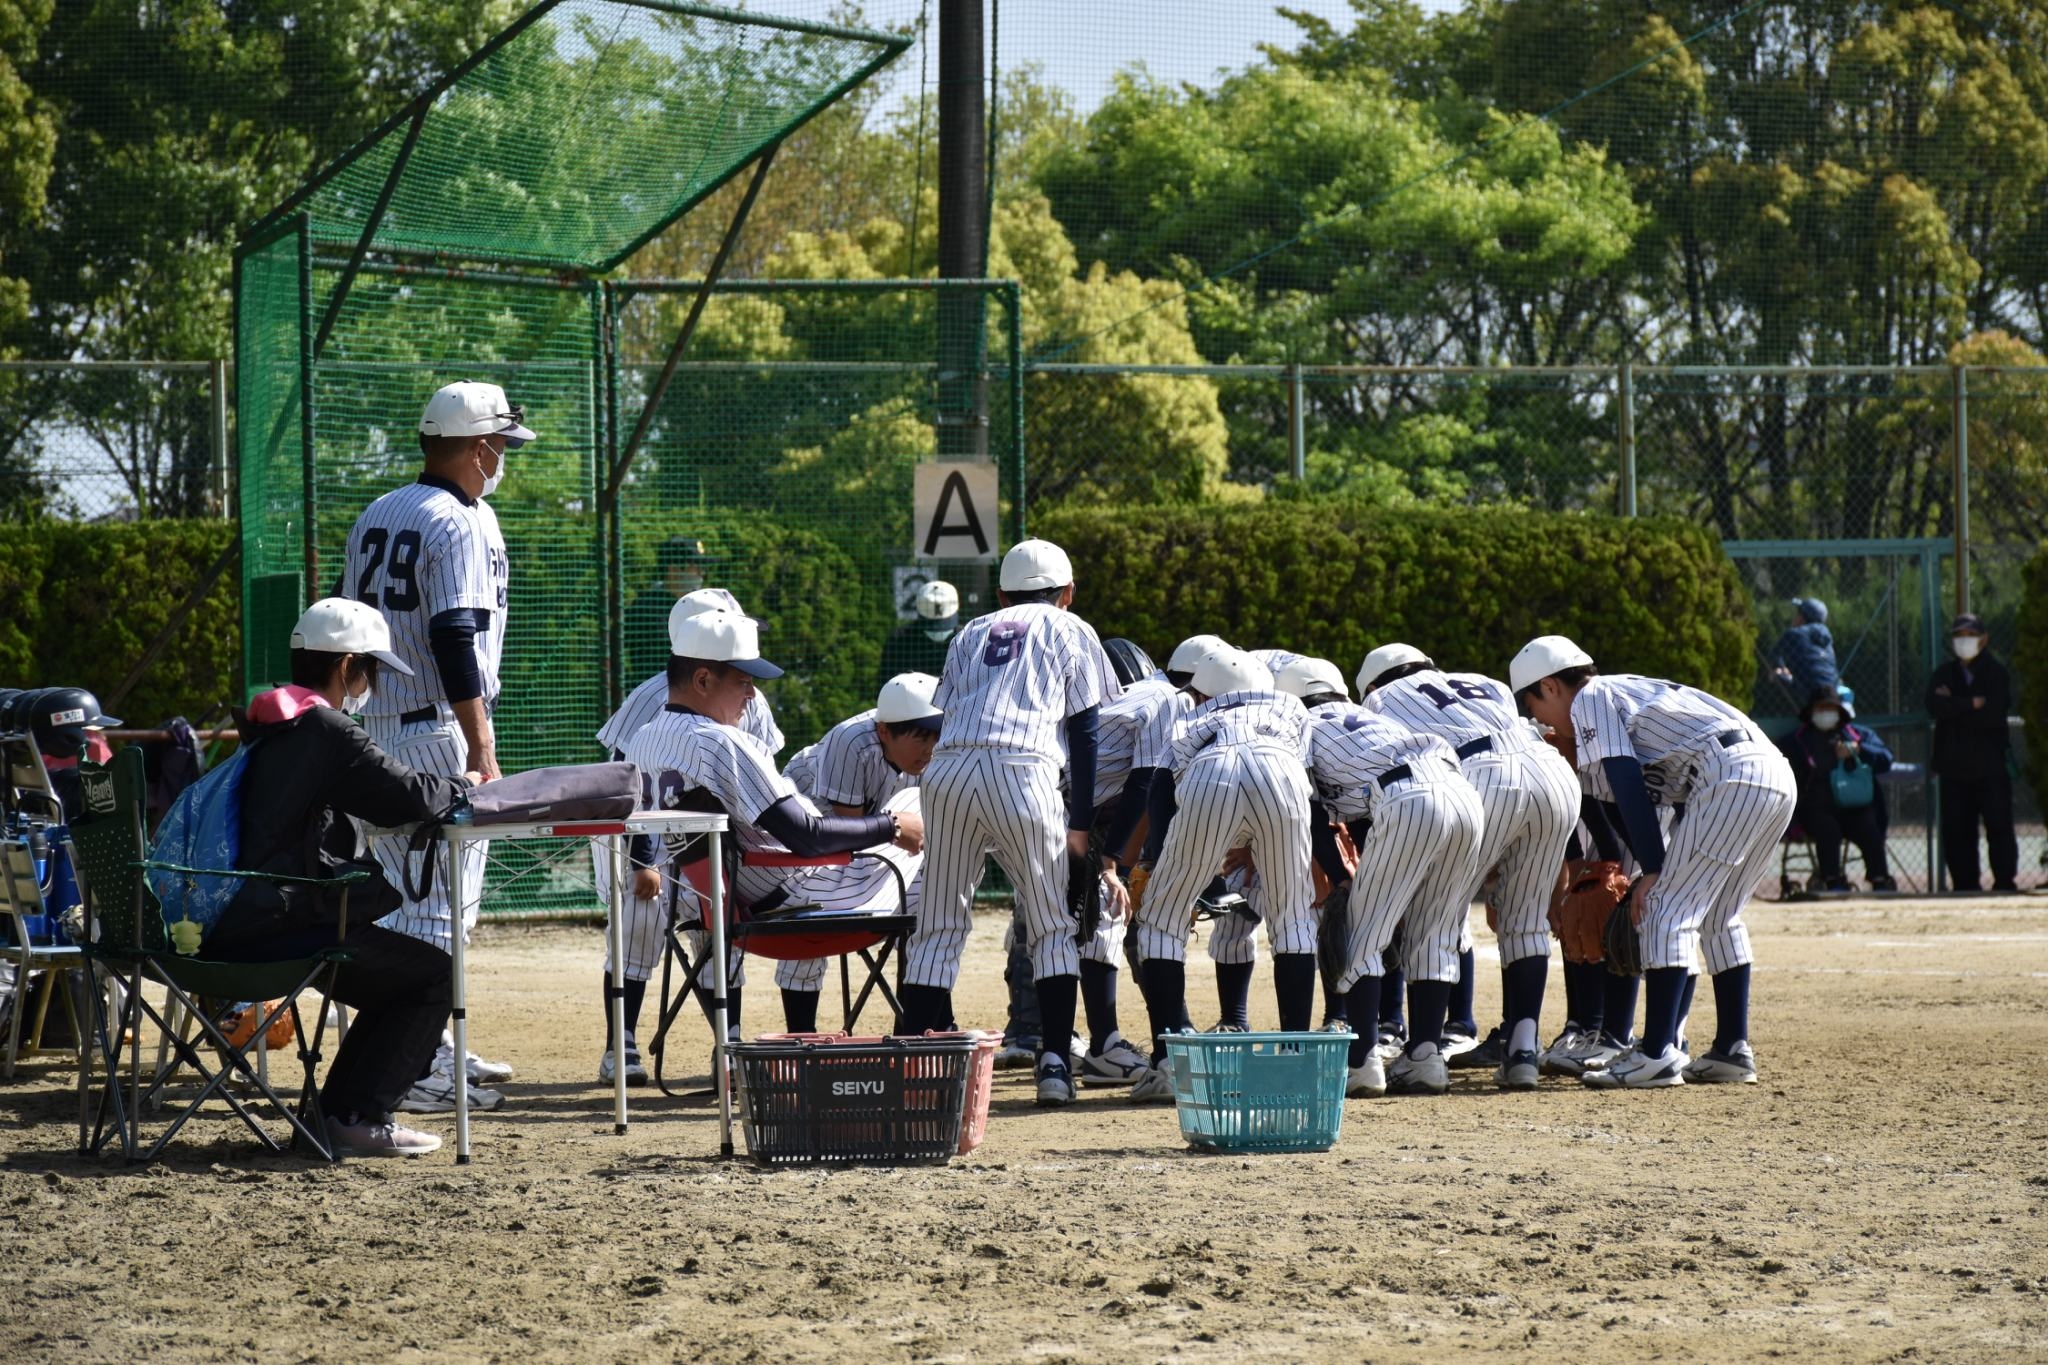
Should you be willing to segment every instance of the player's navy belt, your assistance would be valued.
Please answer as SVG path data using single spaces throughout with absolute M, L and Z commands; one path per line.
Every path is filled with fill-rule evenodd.
M 1455 749 L 1456 757 L 1461 761 L 1479 754 L 1493 750 L 1494 742 L 1490 735 L 1469 741 Z
M 1721 733 L 1716 737 L 1719 746 L 1725 749 L 1733 747 L 1746 741 L 1749 737 L 1745 732 L 1738 730 L 1730 730 Z
M 398 724 L 405 725 L 436 720 L 439 714 L 438 709 L 435 705 L 429 705 L 409 712 L 401 713 L 397 718 Z
M 1413 778 L 1414 774 L 1410 764 L 1402 763 L 1383 772 L 1376 781 L 1383 791 L 1391 787 L 1395 783 Z

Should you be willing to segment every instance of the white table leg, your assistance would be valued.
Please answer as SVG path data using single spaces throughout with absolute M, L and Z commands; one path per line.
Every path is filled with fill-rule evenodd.
M 446 880 L 451 914 L 453 1079 L 454 1083 L 457 1147 L 456 1164 L 468 1164 L 472 1158 L 467 1077 L 467 1044 L 464 906 L 462 829 L 451 825 L 447 830 L 444 844 L 448 857 Z
M 606 856 L 610 859 L 611 875 L 607 909 L 609 946 L 611 962 L 609 1013 L 614 1048 L 615 1134 L 625 1134 L 628 1128 L 627 1079 L 623 1061 L 626 1036 L 624 996 L 625 973 L 623 923 L 627 871 L 625 853 L 626 836 L 621 835 L 606 836 Z
M 714 831 L 709 836 L 710 872 L 710 940 L 714 963 L 714 989 L 713 1008 L 715 1085 L 719 1101 L 721 1142 L 720 1157 L 731 1157 L 734 1153 L 732 1138 L 732 1105 L 726 1049 L 729 1029 L 727 1010 L 728 992 L 726 917 L 726 888 L 724 883 L 721 835 Z

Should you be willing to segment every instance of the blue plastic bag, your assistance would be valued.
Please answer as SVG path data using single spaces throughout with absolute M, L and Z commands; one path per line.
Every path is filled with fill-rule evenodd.
M 239 851 L 240 790 L 249 749 L 245 746 L 176 797 L 161 820 L 150 853 L 151 860 L 192 868 L 235 869 Z M 243 884 L 239 878 L 149 870 L 145 877 L 162 906 L 163 918 L 177 950 L 188 955 L 196 951 L 199 940 L 212 929 Z M 181 930 L 178 926 L 188 920 L 197 930 Z

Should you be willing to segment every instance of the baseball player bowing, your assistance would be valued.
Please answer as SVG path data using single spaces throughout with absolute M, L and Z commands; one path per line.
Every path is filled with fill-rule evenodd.
M 917 927 L 909 939 L 902 997 L 908 1032 L 953 1027 L 952 990 L 971 925 L 971 901 L 985 855 L 991 850 L 1012 883 L 1021 908 L 1042 1023 L 1043 1047 L 1036 1070 L 1038 1103 L 1064 1106 L 1076 1097 L 1067 1050 L 1076 1012 L 1080 955 L 1067 905 L 1068 857 L 1087 857 L 1094 814 L 1098 708 L 1120 691 L 1109 661 L 1093 629 L 1071 611 L 1075 579 L 1066 553 L 1048 541 L 1030 540 L 1011 547 L 1000 566 L 998 609 L 971 622 L 954 638 L 934 701 L 947 715 L 942 735 L 920 785 L 933 836 Z M 1125 891 L 1112 869 L 1102 873 L 1113 916 L 1123 912 Z M 1070 775 L 1066 800 L 1059 793 L 1063 756 Z
M 1549 908 L 1558 870 L 1579 815 L 1580 789 L 1570 765 L 1518 715 L 1506 685 L 1477 674 L 1442 672 L 1419 648 L 1397 642 L 1368 653 L 1356 678 L 1364 706 L 1415 731 L 1435 734 L 1451 746 L 1483 809 L 1483 835 L 1468 903 L 1477 897 L 1487 875 L 1498 877 L 1488 903 L 1501 959 L 1506 1039 L 1494 1078 L 1502 1089 L 1534 1090 L 1541 1073 L 1540 1017 L 1549 965 Z
M 629 1031 L 623 1050 L 614 1047 L 609 1006 L 600 1004 L 606 1027 L 606 1042 L 599 1069 L 599 1084 L 612 1084 L 614 1065 L 623 1062 L 629 1085 L 645 1084 L 648 1077 L 633 1034 L 649 978 L 660 963 L 667 914 L 660 896 L 640 897 L 627 888 L 621 937 L 625 947 L 624 996 Z M 666 667 L 639 684 L 595 735 L 598 742 L 614 760 L 623 760 L 628 740 L 660 713 L 669 700 Z M 698 588 L 682 595 L 670 606 L 667 630 L 671 635 L 678 622 L 708 610 L 724 610 L 744 615 L 739 602 L 724 588 Z M 739 726 L 773 756 L 785 743 L 767 702 L 757 691 L 748 701 Z M 593 840 L 594 886 L 599 899 L 609 906 L 611 864 L 602 844 Z M 611 978 L 609 934 L 600 1001 L 608 1000 Z M 743 970 L 742 955 L 735 952 L 732 969 L 736 981 Z M 702 951 L 702 934 L 691 938 L 692 951 Z
M 1436 734 L 1416 731 L 1343 698 L 1341 676 L 1325 661 L 1324 691 L 1315 691 L 1317 670 L 1304 670 L 1300 680 L 1312 721 L 1308 755 L 1314 786 L 1335 820 L 1370 822 L 1357 848 L 1357 872 L 1350 884 L 1337 886 L 1324 913 L 1341 903 L 1347 912 L 1348 961 L 1334 983 L 1358 1037 L 1352 1045 L 1347 1095 L 1443 1094 L 1450 1085 L 1442 1038 L 1453 985 L 1459 975 L 1459 946 L 1477 877 L 1477 861 L 1484 832 L 1484 811 L 1451 746 Z M 1401 927 L 1409 1006 L 1409 1039 L 1389 1067 L 1375 1047 L 1388 944 Z M 1324 858 L 1325 873 L 1337 884 L 1342 871 Z
M 730 817 L 733 842 L 743 851 L 791 852 L 812 856 L 891 845 L 913 855 L 922 852 L 924 828 L 915 806 L 915 789 L 900 793 L 881 814 L 857 816 L 824 815 L 777 770 L 763 749 L 739 727 L 756 681 L 779 677 L 782 670 L 760 657 L 754 621 L 720 609 L 672 621 L 669 700 L 659 714 L 627 742 L 625 758 L 641 768 L 650 805 L 662 809 L 716 808 Z M 893 902 L 893 877 L 876 863 L 863 862 L 844 867 L 805 869 L 742 867 L 730 885 L 738 901 L 757 912 L 793 902 L 854 910 Z M 634 894 L 651 900 L 662 892 L 662 865 L 673 855 L 649 837 L 633 841 Z M 735 984 L 728 991 L 729 1030 L 739 1032 L 740 991 Z M 915 861 L 900 862 L 907 883 L 917 874 Z
M 387 754 L 408 767 L 453 779 L 471 771 L 488 781 L 500 776 L 491 715 L 498 699 L 508 599 L 509 557 L 495 514 L 486 500 L 504 478 L 507 452 L 535 438 L 500 386 L 460 381 L 443 387 L 428 400 L 418 425 L 423 471 L 414 482 L 380 496 L 361 513 L 349 533 L 340 592 L 377 608 L 389 626 L 393 651 L 410 674 L 389 670 L 362 710 L 364 730 Z M 379 923 L 449 951 L 455 916 L 447 898 L 448 877 L 435 877 L 426 898 L 412 899 Z M 452 1058 L 444 1048 L 433 1069 L 397 1106 L 408 1112 L 440 1112 L 453 1109 Z M 461 932 L 467 933 L 477 918 L 488 846 L 480 842 L 466 845 Z M 401 834 L 374 837 L 371 847 L 393 885 L 404 886 L 407 838 Z M 511 1068 L 472 1057 L 466 1059 L 472 1081 L 508 1080 Z M 493 1108 L 502 1097 L 486 1089 L 469 1096 L 472 1107 Z
M 924 673 L 904 673 L 891 678 L 880 690 L 876 706 L 847 719 L 793 757 L 783 775 L 820 811 L 846 817 L 872 816 L 904 805 L 896 798 L 914 790 L 931 757 L 940 732 L 943 715 L 931 701 L 939 679 Z M 819 997 L 828 963 L 825 958 L 779 962 L 775 975 L 782 999 L 786 1027 L 794 1033 L 816 1030 Z M 906 909 L 915 914 L 921 883 L 909 881 Z
M 1275 692 L 1271 671 L 1245 651 L 1226 647 L 1210 654 L 1194 668 L 1187 690 L 1194 707 L 1178 730 L 1170 770 L 1153 782 L 1153 812 L 1167 827 L 1136 925 L 1155 1039 L 1186 1026 L 1185 953 L 1197 899 L 1231 851 L 1246 848 L 1260 874 L 1250 888 L 1253 909 L 1265 924 L 1274 955 L 1274 985 L 1282 1029 L 1299 1031 L 1309 1027 L 1316 985 L 1310 819 L 1312 795 L 1305 770 L 1310 719 L 1298 699 Z M 1150 1097 L 1134 1088 L 1133 1100 Z
M 1634 1049 L 1582 1079 L 1606 1087 L 1649 1088 L 1694 1083 L 1754 1082 L 1757 1070 L 1747 1035 L 1752 943 L 1741 912 L 1791 819 L 1797 791 L 1790 765 L 1759 728 L 1734 707 L 1696 688 L 1636 675 L 1599 676 L 1591 656 L 1563 636 L 1543 636 L 1528 642 L 1511 663 L 1510 680 L 1519 703 L 1542 725 L 1575 733 L 1577 767 L 1588 790 L 1599 792 L 1602 784 L 1619 810 L 1630 847 L 1643 870 L 1632 901 L 1645 971 L 1644 1025 Z M 1714 980 L 1717 1026 L 1712 1049 L 1690 1062 L 1678 1047 L 1688 975 L 1696 956 Z M 1659 799 L 1684 806 L 1667 847 L 1654 808 Z

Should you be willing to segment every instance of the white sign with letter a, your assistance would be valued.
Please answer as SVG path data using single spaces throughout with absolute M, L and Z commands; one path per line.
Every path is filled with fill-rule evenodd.
M 920 560 L 995 561 L 999 531 L 999 475 L 993 462 L 926 462 L 915 466 L 913 557 Z

